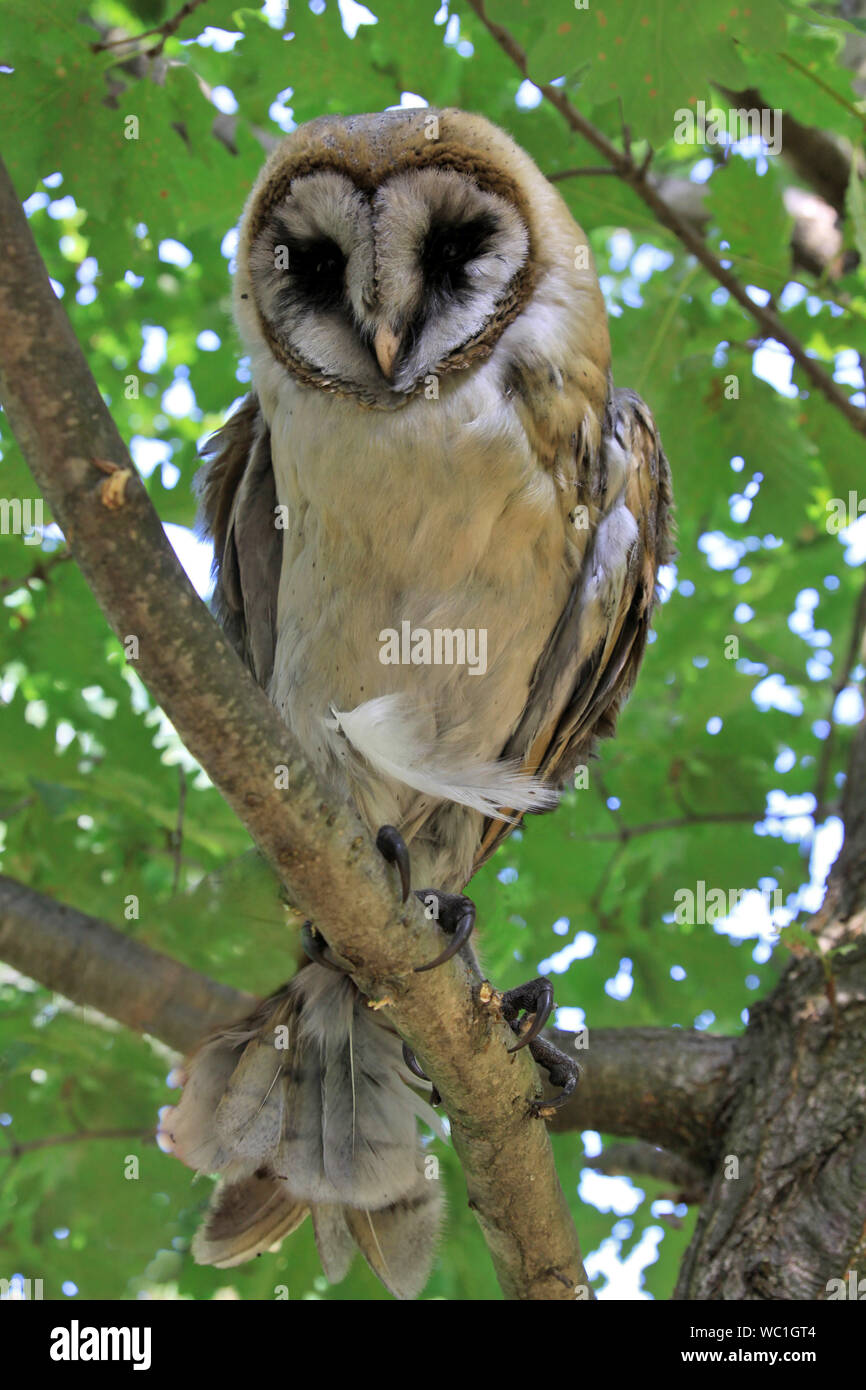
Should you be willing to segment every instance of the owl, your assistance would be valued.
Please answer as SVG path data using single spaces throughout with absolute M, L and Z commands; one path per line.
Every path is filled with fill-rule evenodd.
M 606 312 L 586 238 L 552 185 L 507 134 L 476 114 L 427 109 L 312 120 L 289 135 L 266 161 L 242 214 L 234 282 L 234 318 L 251 362 L 251 393 L 211 443 L 201 491 L 204 522 L 215 548 L 215 611 L 230 639 L 293 733 L 334 802 L 350 801 L 432 917 L 429 969 L 460 949 L 471 962 L 474 908 L 463 887 L 525 814 L 550 810 L 599 737 L 610 735 L 644 653 L 660 565 L 670 556 L 670 475 L 650 411 L 634 393 L 612 387 Z M 207 1038 L 185 1064 L 181 1101 L 164 1117 L 160 1141 L 188 1165 L 221 1177 L 193 1252 L 201 1262 L 230 1266 L 272 1247 L 311 1214 L 323 1268 L 330 1281 L 342 1279 L 357 1248 L 395 1296 L 416 1297 L 428 1278 L 443 1210 L 439 1183 L 426 1175 L 417 1121 L 440 1126 L 421 1067 L 327 949 L 327 923 L 305 934 L 311 962 L 248 1018 Z M 552 1005 L 551 984 L 542 978 L 505 995 L 505 1017 L 567 1095 L 575 1082 L 570 1066 L 538 1034 Z

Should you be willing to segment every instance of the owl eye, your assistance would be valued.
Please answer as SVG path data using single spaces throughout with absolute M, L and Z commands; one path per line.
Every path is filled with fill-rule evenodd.
M 291 240 L 287 241 L 288 257 L 288 273 L 294 293 L 300 293 L 305 301 L 317 308 L 335 307 L 343 300 L 346 259 L 340 247 L 331 238 L 322 237 L 305 241 Z
M 428 232 L 421 249 L 421 261 L 425 279 L 430 283 L 453 286 L 459 280 L 467 265 L 485 251 L 491 235 L 496 229 L 496 220 L 485 214 L 459 224 L 433 224 Z

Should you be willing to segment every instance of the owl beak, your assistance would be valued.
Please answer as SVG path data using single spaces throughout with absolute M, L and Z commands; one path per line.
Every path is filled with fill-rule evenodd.
M 378 328 L 373 340 L 373 348 L 377 361 L 386 380 L 391 381 L 395 363 L 401 344 L 401 340 L 388 325 L 384 324 Z

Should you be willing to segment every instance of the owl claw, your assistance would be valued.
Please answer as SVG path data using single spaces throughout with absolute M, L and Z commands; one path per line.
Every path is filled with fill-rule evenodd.
M 534 1100 L 530 1102 L 530 1113 L 535 1117 L 546 1118 L 568 1101 L 577 1086 L 580 1074 L 578 1064 L 546 1040 L 539 1036 L 551 1013 L 554 1001 L 553 986 L 547 978 L 539 977 L 503 994 L 501 1004 L 503 1016 L 520 1038 L 514 1047 L 507 1049 L 511 1054 L 528 1045 L 534 1060 L 547 1071 L 551 1086 L 562 1087 L 559 1095 L 549 1100 Z M 521 1034 L 519 1016 L 522 1011 L 533 1016 L 530 1025 Z
M 396 865 L 400 875 L 402 894 L 402 901 L 406 903 L 410 890 L 410 857 L 408 848 L 401 834 L 394 826 L 384 825 L 379 829 L 376 839 L 376 847 L 388 863 Z
M 434 900 L 436 910 L 433 917 L 450 937 L 446 947 L 435 959 L 415 968 L 415 973 L 422 973 L 438 967 L 458 953 L 470 937 L 475 925 L 476 909 L 472 900 L 462 895 L 449 894 L 432 889 L 416 890 L 415 894 L 429 911 L 430 899 Z
M 450 937 L 447 947 L 433 960 L 415 968 L 417 974 L 439 967 L 457 954 L 469 938 L 474 928 L 476 911 L 473 901 L 461 895 L 450 894 L 433 889 L 416 890 L 415 894 L 429 911 L 431 898 L 436 910 L 431 915 Z M 376 847 L 388 863 L 395 864 L 399 870 L 404 903 L 408 898 L 411 880 L 409 851 L 400 832 L 394 826 L 384 825 L 379 829 L 376 839 Z
M 424 1073 L 412 1051 L 404 1041 L 402 1047 L 404 1062 L 410 1072 L 420 1079 L 429 1082 L 429 1077 Z M 441 1098 L 435 1086 L 431 1084 L 430 1104 L 435 1107 L 441 1103 Z
M 414 1054 L 405 1041 L 402 1045 L 403 1058 L 406 1066 L 412 1074 L 424 1081 L 429 1081 L 429 1077 L 423 1071 Z
M 534 1041 L 543 1029 L 553 1008 L 554 997 L 552 983 L 545 977 L 539 977 L 503 994 L 502 1003 L 503 1015 L 520 1037 L 520 1041 L 507 1051 L 513 1053 Z M 523 1011 L 532 1014 L 533 1020 L 529 1028 L 521 1033 L 518 1015 Z

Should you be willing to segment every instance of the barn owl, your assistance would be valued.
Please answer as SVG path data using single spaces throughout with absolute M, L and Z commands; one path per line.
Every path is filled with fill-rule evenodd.
M 586 238 L 555 189 L 507 134 L 477 115 L 428 109 L 313 120 L 285 138 L 262 169 L 242 215 L 234 283 L 235 319 L 251 363 L 252 389 L 212 443 L 202 486 L 204 519 L 215 546 L 215 609 L 226 632 L 299 742 L 334 801 L 352 800 L 384 853 L 433 911 L 429 968 L 459 949 L 470 954 L 474 907 L 462 888 L 525 813 L 550 810 L 598 737 L 609 734 L 643 656 L 660 564 L 669 556 L 670 475 L 651 415 L 636 394 L 612 388 L 606 312 Z M 438 1123 L 419 1065 L 330 954 L 325 923 L 306 937 L 312 961 L 249 1018 L 208 1038 L 185 1063 L 181 1101 L 162 1120 L 162 1143 L 190 1166 L 221 1177 L 194 1252 L 200 1261 L 228 1267 L 272 1247 L 311 1214 L 325 1274 L 339 1281 L 358 1247 L 393 1295 L 416 1297 L 429 1277 L 443 1204 L 438 1181 L 428 1178 L 416 1122 Z M 506 1018 L 567 1094 L 573 1071 L 538 1034 L 553 1003 L 550 984 L 541 979 L 505 996 Z

